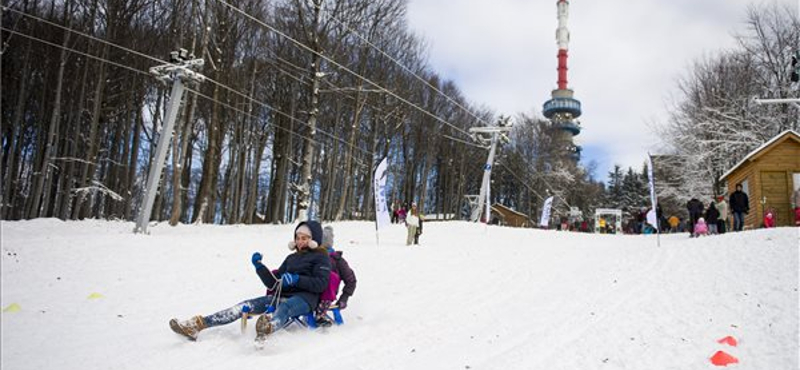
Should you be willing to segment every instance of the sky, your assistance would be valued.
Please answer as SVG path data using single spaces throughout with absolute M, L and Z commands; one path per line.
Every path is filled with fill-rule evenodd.
M 648 153 L 657 154 L 661 148 L 652 127 L 668 120 L 670 103 L 677 97 L 677 79 L 683 76 L 695 60 L 736 46 L 734 35 L 746 32 L 745 16 L 748 5 L 766 4 L 772 1 L 797 6 L 797 0 L 774 0 L 762 2 L 747 0 L 639 0 L 633 1 L 611 0 L 597 1 L 571 0 L 568 24 L 570 31 L 568 84 L 582 104 L 583 115 L 579 119 L 583 129 L 575 141 L 584 148 L 582 163 L 597 161 L 596 178 L 604 180 L 614 164 L 640 169 Z M 556 1 L 528 0 L 409 0 L 408 11 L 409 27 L 428 43 L 431 67 L 437 72 L 456 83 L 471 103 L 491 108 L 499 114 L 515 115 L 521 112 L 542 116 L 541 109 L 557 82 Z

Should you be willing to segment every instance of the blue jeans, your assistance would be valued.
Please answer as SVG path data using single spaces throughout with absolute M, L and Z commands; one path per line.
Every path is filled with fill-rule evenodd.
M 205 322 L 207 327 L 219 326 L 231 323 L 241 318 L 243 313 L 242 309 L 247 305 L 250 309 L 250 314 L 255 315 L 266 313 L 268 307 L 273 301 L 273 296 L 262 296 L 241 302 L 229 308 L 204 317 Z M 298 296 L 279 298 L 277 306 L 272 318 L 279 329 L 284 327 L 289 323 L 291 318 L 311 312 L 311 309 L 306 301 Z
M 734 224 L 734 231 L 742 231 L 744 224 L 744 213 L 742 212 L 733 212 Z

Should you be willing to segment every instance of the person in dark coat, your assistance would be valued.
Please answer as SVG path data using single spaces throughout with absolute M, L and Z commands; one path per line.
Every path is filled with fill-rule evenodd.
M 736 191 L 731 194 L 729 198 L 729 204 L 734 220 L 734 231 L 742 231 L 744 224 L 744 215 L 749 213 L 749 199 L 747 194 L 742 191 L 743 187 L 741 183 L 736 185 Z
M 694 227 L 699 219 L 703 214 L 704 208 L 703 203 L 696 198 L 692 198 L 687 204 L 687 210 L 690 217 L 688 223 L 688 227 L 690 235 L 694 235 Z
M 713 235 L 718 234 L 718 221 L 720 214 L 716 207 L 714 202 L 712 201 L 709 205 L 706 211 L 705 216 L 705 220 L 708 226 L 709 235 Z
M 290 323 L 292 318 L 309 313 L 317 306 L 320 295 L 328 286 L 331 269 L 331 263 L 326 250 L 320 247 L 323 233 L 321 225 L 316 220 L 299 223 L 295 230 L 294 240 L 289 243 L 289 248 L 295 252 L 287 256 L 275 274 L 262 263 L 262 256 L 258 251 L 252 255 L 251 260 L 257 274 L 265 286 L 278 294 L 266 295 L 243 301 L 229 308 L 207 316 L 196 316 L 186 321 L 170 320 L 170 327 L 176 333 L 184 336 L 191 340 L 196 340 L 198 333 L 206 328 L 228 324 L 250 314 L 262 314 L 256 323 L 257 341 L 262 343 L 269 334 L 281 329 Z M 274 313 L 267 312 L 270 307 L 275 308 Z

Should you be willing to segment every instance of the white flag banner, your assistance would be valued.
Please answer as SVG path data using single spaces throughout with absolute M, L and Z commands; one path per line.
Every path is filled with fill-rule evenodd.
M 656 210 L 657 204 L 654 182 L 653 167 L 651 157 L 648 153 L 647 160 L 648 158 L 648 173 L 649 185 L 651 201 L 652 209 Z
M 374 175 L 374 191 L 375 199 L 376 221 L 376 231 L 383 227 L 391 224 L 386 198 L 387 164 L 387 160 L 385 157 L 380 163 L 377 168 Z
M 660 230 L 660 226 L 658 225 L 657 210 L 657 202 L 655 190 L 653 170 L 653 165 L 651 157 L 649 152 L 647 156 L 648 164 L 648 174 L 651 203 L 652 209 L 646 214 L 647 223 L 655 227 L 656 230 Z
M 552 196 L 545 200 L 542 211 L 540 222 L 540 226 L 544 228 L 548 228 L 549 222 L 551 212 L 552 204 L 554 197 Z
M 655 227 L 657 226 L 657 215 L 655 210 L 651 209 L 647 212 L 646 217 L 647 223 Z

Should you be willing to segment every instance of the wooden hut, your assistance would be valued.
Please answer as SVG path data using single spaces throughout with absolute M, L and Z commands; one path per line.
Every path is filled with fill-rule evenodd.
M 744 191 L 749 196 L 750 211 L 745 218 L 745 228 L 757 228 L 762 226 L 765 211 L 771 208 L 776 211 L 776 226 L 789 226 L 794 225 L 794 214 L 791 205 L 791 195 L 800 185 L 800 134 L 792 130 L 788 130 L 781 133 L 748 154 L 738 163 L 719 178 L 725 184 L 729 194 L 735 191 L 736 185 L 741 183 Z
M 534 225 L 529 218 L 524 214 L 516 211 L 501 204 L 497 203 L 493 205 L 492 204 L 491 213 L 492 218 L 491 223 L 498 223 L 496 224 L 516 227 L 531 227 Z

